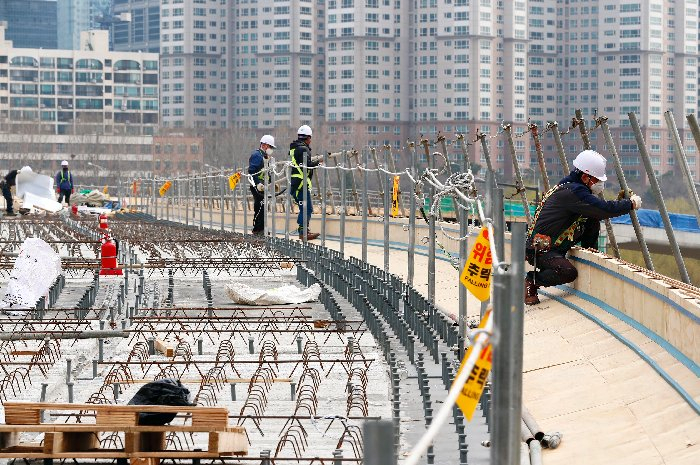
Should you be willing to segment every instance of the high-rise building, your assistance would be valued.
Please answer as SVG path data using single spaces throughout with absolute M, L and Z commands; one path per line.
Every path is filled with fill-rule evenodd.
M 113 0 L 111 21 L 113 46 L 115 50 L 124 51 L 138 51 L 160 53 L 160 8 L 161 0 Z M 118 19 L 130 15 L 128 22 Z
M 109 17 L 110 4 L 110 0 L 57 0 L 57 16 L 58 20 L 57 29 L 57 40 L 58 48 L 66 50 L 80 48 L 80 36 L 83 31 L 102 29 L 104 24 L 102 21 Z
M 53 49 L 57 49 L 57 5 L 56 0 L 1 0 L 0 5 L 0 21 L 7 22 L 6 38 L 14 43 L 16 47 Z

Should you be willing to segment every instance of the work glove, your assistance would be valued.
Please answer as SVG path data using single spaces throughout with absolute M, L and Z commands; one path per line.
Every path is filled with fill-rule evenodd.
M 630 199 L 632 203 L 633 208 L 636 210 L 640 209 L 642 205 L 642 200 L 640 196 L 635 194 L 630 197 Z
M 625 190 L 623 189 L 621 189 L 618 194 L 617 199 L 617 200 L 621 200 L 628 197 L 625 196 Z M 631 197 L 635 195 L 635 193 L 631 190 L 629 190 L 629 196 Z
M 311 162 L 316 163 L 321 163 L 323 160 L 323 155 L 319 155 L 311 157 Z
M 260 183 L 258 183 L 256 187 L 256 188 L 259 192 L 263 192 L 264 190 L 264 184 Z

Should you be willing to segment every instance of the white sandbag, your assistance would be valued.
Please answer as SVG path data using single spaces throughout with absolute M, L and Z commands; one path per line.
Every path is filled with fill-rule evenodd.
M 43 296 L 47 296 L 50 287 L 61 272 L 61 261 L 59 255 L 53 250 L 49 244 L 38 238 L 27 238 L 22 245 L 7 283 L 1 294 L 0 307 L 4 312 L 13 315 L 24 315 L 24 311 L 34 307 L 37 301 Z
M 16 193 L 17 197 L 24 199 L 26 193 L 30 193 L 42 198 L 49 199 L 55 201 L 56 199 L 54 192 L 54 179 L 49 176 L 39 174 L 34 172 L 28 167 L 24 167 L 17 173 L 16 182 Z
M 59 211 L 63 208 L 62 205 L 55 200 L 42 197 L 40 197 L 30 192 L 26 192 L 23 199 L 22 207 L 27 209 L 36 208 L 50 212 L 54 213 Z
M 240 282 L 225 285 L 227 294 L 234 303 L 250 305 L 266 305 L 289 304 L 296 304 L 318 300 L 321 290 L 320 284 L 314 284 L 308 288 L 304 289 L 300 289 L 293 285 L 289 285 L 271 289 L 262 289 L 254 288 Z

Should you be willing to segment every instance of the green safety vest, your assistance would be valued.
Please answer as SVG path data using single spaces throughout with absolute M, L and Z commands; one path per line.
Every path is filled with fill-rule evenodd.
M 293 168 L 295 168 L 296 172 L 293 171 L 291 177 L 300 179 L 301 181 L 296 191 L 298 193 L 303 187 L 303 178 L 304 178 L 302 169 L 296 161 L 294 157 L 294 149 L 290 149 L 290 155 L 292 163 Z M 310 173 L 307 172 L 307 187 L 310 192 L 312 186 L 311 182 L 311 178 L 308 174 Z

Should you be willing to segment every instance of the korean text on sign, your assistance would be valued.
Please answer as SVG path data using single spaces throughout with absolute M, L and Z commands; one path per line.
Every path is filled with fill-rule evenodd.
M 234 190 L 241 177 L 241 173 L 240 172 L 236 172 L 228 178 L 229 186 L 231 190 Z
M 492 269 L 492 259 L 487 227 L 482 229 L 470 253 L 461 275 L 460 280 L 465 287 L 480 301 L 484 301 L 488 299 L 490 294 L 490 281 Z

